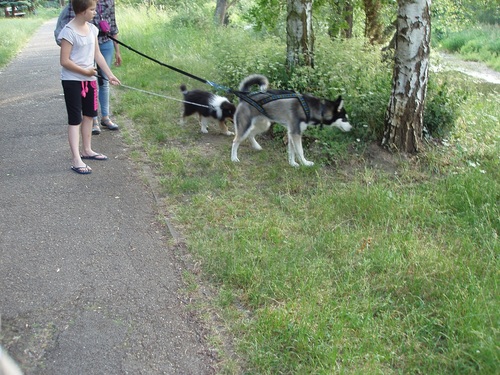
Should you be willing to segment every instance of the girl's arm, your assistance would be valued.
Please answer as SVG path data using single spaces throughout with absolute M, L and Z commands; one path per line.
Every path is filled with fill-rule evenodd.
M 100 69 L 105 73 L 108 78 L 109 82 L 114 85 L 120 85 L 121 83 L 113 74 L 106 62 L 105 58 L 104 57 L 100 51 L 98 41 L 96 36 L 96 41 L 95 56 L 94 58 Z
M 60 59 L 60 63 L 63 67 L 76 73 L 82 74 L 88 76 L 93 76 L 96 74 L 96 70 L 93 68 L 83 68 L 74 63 L 70 58 L 71 51 L 73 47 L 71 43 L 65 39 L 62 39 L 61 42 Z

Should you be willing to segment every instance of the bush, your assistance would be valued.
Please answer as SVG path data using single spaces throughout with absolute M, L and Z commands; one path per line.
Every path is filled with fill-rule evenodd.
M 454 127 L 457 119 L 460 114 L 460 107 L 467 98 L 466 92 L 461 88 L 450 84 L 446 77 L 442 78 L 432 75 L 429 80 L 424 115 L 424 131 L 428 132 L 432 137 L 441 138 L 448 136 Z

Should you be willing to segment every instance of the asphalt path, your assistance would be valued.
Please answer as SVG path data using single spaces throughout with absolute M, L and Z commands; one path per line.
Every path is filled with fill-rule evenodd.
M 94 173 L 82 176 L 70 170 L 71 158 L 67 136 L 67 120 L 60 78 L 59 49 L 53 39 L 54 19 L 43 25 L 13 62 L 0 71 L 0 317 L 2 346 L 20 365 L 25 374 L 107 374 L 210 374 L 214 372 L 214 361 L 202 338 L 204 332 L 183 302 L 181 274 L 184 266 L 169 244 L 170 235 L 166 226 L 160 224 L 153 191 L 145 181 L 142 168 L 130 161 L 128 148 L 119 132 L 104 131 L 101 135 L 92 137 L 93 149 L 111 157 L 108 161 L 89 161 Z

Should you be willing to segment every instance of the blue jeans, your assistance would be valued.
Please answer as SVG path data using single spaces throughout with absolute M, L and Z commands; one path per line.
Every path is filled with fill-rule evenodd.
M 109 81 L 106 79 L 99 79 L 99 100 L 101 115 L 101 117 L 105 117 L 110 115 L 109 106 L 109 95 L 110 97 Z M 108 66 L 111 66 L 113 58 L 114 52 L 114 46 L 113 41 L 109 40 L 104 43 L 99 45 L 100 50 L 105 59 Z M 99 71 L 99 74 L 106 78 L 108 77 L 101 71 Z

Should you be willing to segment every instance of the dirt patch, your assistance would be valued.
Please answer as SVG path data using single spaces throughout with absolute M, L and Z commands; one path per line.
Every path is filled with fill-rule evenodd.
M 378 144 L 373 142 L 368 145 L 364 155 L 366 162 L 371 168 L 381 170 L 387 173 L 392 174 L 396 173 L 399 167 L 404 156 L 400 154 L 395 154 L 388 151 Z

